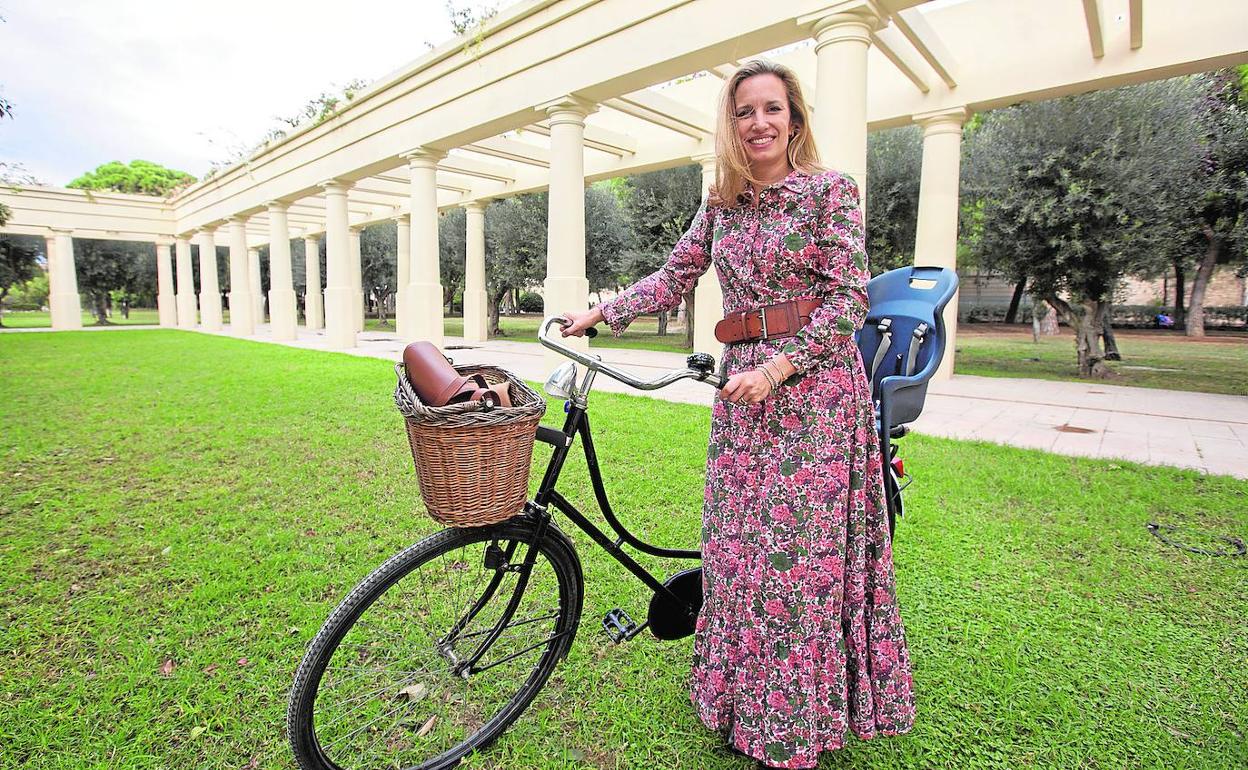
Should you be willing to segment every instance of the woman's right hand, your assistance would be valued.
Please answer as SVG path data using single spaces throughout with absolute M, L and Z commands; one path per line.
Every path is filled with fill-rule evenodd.
M 566 318 L 570 323 L 562 328 L 562 337 L 572 336 L 583 337 L 586 330 L 606 320 L 600 309 L 596 307 L 588 310 L 567 312 L 561 313 L 562 317 Z

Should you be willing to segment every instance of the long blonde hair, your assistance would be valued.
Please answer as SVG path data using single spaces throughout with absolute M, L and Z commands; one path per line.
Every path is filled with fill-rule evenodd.
M 747 79 L 761 74 L 771 74 L 780 79 L 786 91 L 790 115 L 790 129 L 794 132 L 787 145 L 787 160 L 793 168 L 808 173 L 815 173 L 822 170 L 810 126 L 809 113 L 797 78 L 790 68 L 761 58 L 744 63 L 726 82 L 721 92 L 715 137 L 716 159 L 716 181 L 710 192 L 710 202 L 715 205 L 734 206 L 750 184 L 762 186 L 762 182 L 755 177 L 751 171 L 746 149 L 736 129 L 735 96 L 739 85 Z

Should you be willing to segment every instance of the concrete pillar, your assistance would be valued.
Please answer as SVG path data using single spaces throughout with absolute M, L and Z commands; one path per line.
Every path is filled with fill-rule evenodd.
M 324 321 L 323 298 L 321 285 L 320 270 L 319 238 L 306 236 L 303 238 L 305 251 L 305 325 L 308 331 L 314 331 L 323 329 L 325 325 Z
M 163 327 L 175 327 L 177 323 L 177 315 L 171 253 L 171 242 L 166 240 L 156 241 L 158 291 L 157 298 L 159 325 Z
M 405 339 L 429 341 L 440 348 L 443 344 L 444 323 L 443 312 L 443 291 L 440 280 L 436 171 L 438 161 L 445 157 L 445 153 L 421 149 L 405 155 L 408 160 L 411 177 L 411 219 L 410 274 L 407 289 L 406 308 L 412 320 Z
M 918 115 L 913 118 L 923 129 L 923 148 L 915 250 L 915 265 L 956 268 L 957 234 L 958 227 L 960 162 L 962 127 L 968 115 L 965 107 Z M 947 337 L 944 357 L 935 375 L 937 379 L 948 379 L 953 372 L 957 324 L 957 294 L 946 308 L 944 315 Z
M 200 319 L 203 329 L 207 331 L 220 331 L 223 327 L 223 316 L 218 276 L 218 269 L 214 227 L 209 227 L 200 231 L 199 237 L 200 287 Z
M 699 280 L 695 289 L 694 310 L 694 351 L 713 353 L 718 357 L 722 352 L 722 344 L 715 339 L 714 332 L 715 324 L 722 319 L 724 314 L 722 290 L 716 269 L 712 266 Z M 699 154 L 693 158 L 700 164 L 702 172 L 702 197 L 704 202 L 715 180 L 716 160 L 713 153 Z
M 466 342 L 485 342 L 488 336 L 487 297 L 485 275 L 485 206 L 483 202 L 474 201 L 464 205 L 466 216 L 466 250 L 465 283 L 463 306 L 464 338 Z
M 197 322 L 197 312 L 196 299 L 194 293 L 191 246 L 189 239 L 179 236 L 175 241 L 176 271 L 176 299 L 177 321 L 179 328 L 186 329 L 193 329 Z
M 73 239 L 70 229 L 51 228 L 52 236 L 45 236 L 48 260 L 51 321 L 53 330 L 74 330 L 82 328 L 82 318 L 81 299 L 77 289 L 76 265 L 73 250 Z
M 361 241 L 361 227 L 349 227 L 349 265 L 351 285 L 354 292 L 354 309 L 355 329 L 358 333 L 363 331 L 365 311 L 364 294 L 362 282 Z
M 350 242 L 347 200 L 348 183 L 331 181 L 321 184 L 325 191 L 326 205 L 326 250 L 327 254 L 326 287 L 324 294 L 326 334 L 328 347 L 341 350 L 357 347 L 356 294 L 352 284 L 350 265 Z
M 247 248 L 249 284 L 252 300 L 253 324 L 257 327 L 265 322 L 264 306 L 264 293 L 262 285 L 261 270 L 259 248 Z
M 550 123 L 550 165 L 547 274 L 544 284 L 545 314 L 550 315 L 565 311 L 583 310 L 588 308 L 588 284 L 585 265 L 584 162 L 584 135 L 585 119 L 594 106 L 579 98 L 570 96 L 544 105 Z M 583 350 L 588 350 L 588 338 L 568 338 L 564 341 Z M 562 357 L 547 351 L 547 364 L 562 362 Z
M 871 33 L 882 25 L 871 4 L 864 2 L 861 6 L 820 18 L 811 19 L 817 63 L 813 124 L 813 134 L 823 162 L 829 167 L 854 179 L 858 183 L 861 203 L 865 206 L 867 183 L 867 59 Z
M 412 337 L 411 332 L 413 321 L 407 299 L 407 288 L 411 279 L 411 238 L 410 215 L 403 215 L 395 218 L 397 235 L 396 242 L 397 253 L 396 258 L 395 321 L 396 331 L 401 341 Z
M 229 218 L 229 274 L 230 280 L 229 307 L 231 316 L 230 327 L 231 333 L 236 336 L 252 336 L 255 330 L 254 312 L 249 271 L 248 252 L 244 217 L 237 216 Z
M 268 204 L 270 227 L 269 234 L 270 272 L 269 311 L 272 339 L 276 341 L 288 341 L 296 339 L 297 317 L 297 307 L 293 281 L 289 232 L 286 203 L 275 201 Z

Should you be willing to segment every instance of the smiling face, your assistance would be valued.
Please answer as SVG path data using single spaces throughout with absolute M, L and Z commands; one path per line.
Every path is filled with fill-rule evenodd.
M 791 169 L 788 160 L 787 151 L 792 128 L 788 96 L 783 82 L 775 75 L 766 72 L 741 81 L 736 90 L 734 115 L 737 133 L 745 147 L 751 170 L 756 178 L 769 183 L 783 179 Z

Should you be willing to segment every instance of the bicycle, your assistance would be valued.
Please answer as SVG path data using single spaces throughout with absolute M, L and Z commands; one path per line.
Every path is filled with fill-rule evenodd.
M 441 531 L 392 556 L 351 591 L 314 637 L 297 670 L 287 712 L 289 740 L 303 770 L 344 770 L 367 767 L 449 768 L 497 739 L 533 700 L 574 641 L 582 611 L 584 583 L 580 560 L 571 541 L 553 520 L 551 509 L 558 510 L 653 592 L 645 622 L 638 624 L 619 607 L 606 614 L 601 627 L 616 644 L 631 639 L 647 628 L 662 641 L 692 635 L 702 603 L 701 568 L 692 566 L 661 581 L 624 550 L 625 545 L 652 556 L 699 561 L 700 551 L 659 547 L 634 536 L 617 517 L 608 500 L 590 431 L 588 396 L 599 372 L 641 390 L 654 390 L 688 378 L 721 389 L 727 380 L 709 354 L 692 353 L 683 367 L 646 382 L 549 337 L 550 329 L 564 319 L 546 318 L 537 336 L 543 345 L 569 358 L 545 383 L 548 394 L 566 399 L 563 429 L 538 426 L 536 439 L 554 448 L 538 490 L 519 515 L 499 525 Z M 888 389 L 872 370 L 873 389 L 885 394 L 878 405 L 884 454 L 885 487 L 890 529 L 902 511 L 901 493 L 908 481 L 892 440 L 906 434 L 889 421 Z M 615 539 L 605 533 L 556 490 L 560 474 L 579 436 L 596 502 Z M 920 374 L 891 375 L 894 387 L 913 388 L 931 376 L 935 366 L 930 353 Z M 938 306 L 935 320 L 935 362 L 943 348 Z M 586 369 L 578 385 L 577 363 Z

